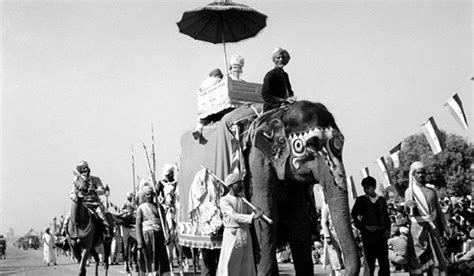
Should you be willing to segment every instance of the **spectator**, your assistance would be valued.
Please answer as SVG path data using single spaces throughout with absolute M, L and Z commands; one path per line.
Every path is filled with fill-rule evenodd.
M 379 271 L 378 275 L 389 275 L 388 246 L 387 242 L 390 232 L 390 222 L 387 209 L 387 205 L 385 199 L 379 196 L 375 193 L 376 181 L 373 177 L 368 176 L 362 180 L 362 185 L 366 194 L 357 198 L 354 204 L 351 214 L 355 225 L 361 232 L 364 252 L 370 272 L 370 276 L 374 275 L 375 267 L 375 261 L 377 258 L 379 265 Z
M 44 253 L 43 259 L 44 263 L 48 266 L 52 263 L 52 264 L 56 265 L 56 255 L 54 251 L 54 237 L 50 232 L 50 227 L 45 227 L 45 232 L 42 237 L 43 241 L 43 255 Z
M 401 269 L 403 265 L 407 264 L 407 260 L 406 256 L 407 252 L 407 236 L 401 234 L 398 226 L 392 224 L 391 231 L 391 237 L 388 241 L 389 259 L 394 266 L 396 271 Z
M 449 233 L 446 222 L 439 203 L 436 191 L 430 188 L 426 187 L 426 170 L 423 162 L 415 162 L 410 165 L 409 180 L 409 187 L 405 193 L 405 206 L 410 209 L 410 218 L 411 222 L 410 229 L 410 240 L 408 257 L 410 261 L 410 273 L 414 275 L 421 275 L 425 272 L 432 274 L 436 269 L 442 272 L 446 270 L 446 261 L 442 251 L 441 240 L 441 233 Z

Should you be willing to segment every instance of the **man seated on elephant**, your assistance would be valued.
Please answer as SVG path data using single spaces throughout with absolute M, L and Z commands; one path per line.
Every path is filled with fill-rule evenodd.
M 273 51 L 272 56 L 272 60 L 276 66 L 267 73 L 264 78 L 262 89 L 262 95 L 264 102 L 263 110 L 266 111 L 275 108 L 277 108 L 284 104 L 291 103 L 296 101 L 289 79 L 288 73 L 286 73 L 283 69 L 288 63 L 290 59 L 289 52 L 279 47 Z
M 106 216 L 110 216 L 107 210 L 101 201 L 99 196 L 105 194 L 105 190 L 103 185 L 99 177 L 94 176 L 90 174 L 90 169 L 88 163 L 85 161 L 80 161 L 76 167 L 76 174 L 72 185 L 72 189 L 70 193 L 70 198 L 74 201 L 76 201 L 79 193 L 83 195 L 84 199 L 83 203 L 91 210 L 96 213 L 102 222 L 104 227 L 105 233 L 107 237 L 113 237 L 113 232 L 110 226 L 111 224 L 111 218 Z M 85 189 L 78 186 L 78 181 L 81 177 L 87 185 Z

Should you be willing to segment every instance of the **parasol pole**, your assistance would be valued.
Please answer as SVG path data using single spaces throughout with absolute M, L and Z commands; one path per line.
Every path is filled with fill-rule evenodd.
M 227 63 L 228 65 L 227 56 L 225 40 L 224 32 L 222 32 L 222 41 L 224 53 L 224 66 L 226 73 L 226 75 L 229 75 L 229 69 Z

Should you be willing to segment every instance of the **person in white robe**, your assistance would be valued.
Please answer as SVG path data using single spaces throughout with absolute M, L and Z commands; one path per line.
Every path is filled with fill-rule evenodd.
M 441 236 L 444 232 L 448 237 L 449 233 L 446 220 L 441 210 L 436 191 L 434 189 L 427 186 L 425 165 L 421 162 L 413 162 L 410 167 L 409 178 L 409 186 L 405 193 L 405 205 L 410 214 L 409 217 L 411 222 L 408 243 L 408 257 L 411 275 L 421 275 L 426 272 L 430 275 L 439 275 L 446 271 L 447 263 L 441 245 Z
M 54 237 L 50 232 L 50 227 L 46 227 L 45 232 L 42 237 L 43 241 L 43 259 L 44 263 L 48 266 L 52 264 L 56 265 L 56 256 L 54 248 Z
M 230 173 L 225 180 L 225 185 L 230 191 L 220 199 L 220 207 L 223 214 L 224 228 L 222 246 L 216 275 L 225 276 L 238 276 L 242 275 L 251 276 L 256 275 L 256 268 L 254 258 L 252 240 L 250 232 L 250 227 L 254 219 L 259 219 L 262 215 L 262 211 L 257 209 L 255 212 L 243 202 L 241 195 L 243 188 L 243 182 L 238 173 Z

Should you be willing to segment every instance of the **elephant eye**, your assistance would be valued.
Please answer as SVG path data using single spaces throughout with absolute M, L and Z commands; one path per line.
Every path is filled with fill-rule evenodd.
M 278 141 L 280 144 L 284 144 L 286 141 L 284 137 L 279 137 Z
M 332 138 L 334 139 L 330 139 L 329 143 L 331 151 L 338 156 L 340 156 L 342 151 L 343 141 L 341 139 L 337 138 Z
M 295 139 L 293 142 L 292 147 L 293 145 L 294 153 L 299 154 L 303 153 L 304 151 L 304 144 L 302 140 L 300 139 Z
M 322 146 L 321 140 L 318 137 L 314 136 L 310 138 L 309 138 L 306 143 L 307 147 L 314 149 L 316 151 L 317 151 L 321 150 Z

